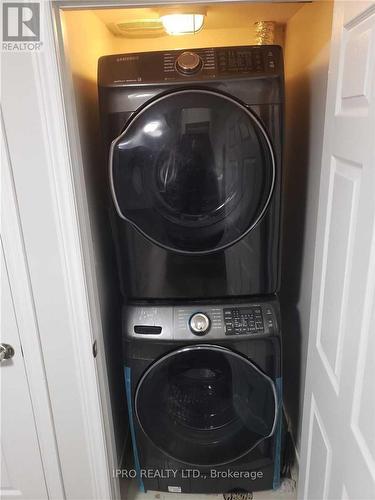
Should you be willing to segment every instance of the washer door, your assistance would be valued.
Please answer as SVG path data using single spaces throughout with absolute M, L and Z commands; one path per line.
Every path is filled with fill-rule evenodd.
M 275 179 L 275 161 L 270 141 L 259 119 L 243 105 L 230 97 L 215 91 L 191 89 L 172 92 L 156 99 L 139 111 L 128 123 L 123 132 L 112 144 L 110 154 L 110 174 L 113 198 L 119 215 L 132 224 L 146 237 L 165 248 L 184 253 L 207 253 L 227 247 L 240 239 L 254 227 L 263 215 L 271 198 Z
M 246 358 L 222 347 L 209 345 L 201 345 L 182 348 L 167 355 L 154 363 L 143 376 L 138 385 L 135 397 L 135 410 L 138 421 L 144 432 L 157 448 L 174 459 L 187 464 L 206 466 L 215 466 L 230 463 L 244 455 L 274 432 L 277 416 L 277 398 L 273 381 Z

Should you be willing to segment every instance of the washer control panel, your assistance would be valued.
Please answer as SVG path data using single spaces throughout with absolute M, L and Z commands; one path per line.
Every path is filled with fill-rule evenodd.
M 262 308 L 258 306 L 259 307 L 248 307 L 226 308 L 224 310 L 224 319 L 226 334 L 229 335 L 236 335 L 256 333 L 264 333 L 264 325 Z
M 162 305 L 154 306 L 128 305 L 123 308 L 123 326 L 125 334 L 129 337 L 134 338 L 169 340 L 192 340 L 198 336 L 203 337 L 208 340 L 220 339 L 237 336 L 245 337 L 278 334 L 277 310 L 275 306 L 276 302 L 259 302 L 253 303 L 212 304 Z

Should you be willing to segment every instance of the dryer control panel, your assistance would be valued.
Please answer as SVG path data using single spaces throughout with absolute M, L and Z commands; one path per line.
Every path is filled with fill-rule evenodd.
M 236 78 L 253 76 L 260 77 L 269 77 L 283 75 L 282 48 L 276 45 L 262 46 L 249 46 L 187 49 L 113 55 L 100 58 L 99 63 L 99 86 L 115 86 L 169 83 L 181 83 L 207 81 L 218 79 Z
M 273 302 L 258 302 L 249 304 L 245 303 L 233 304 L 196 304 L 169 306 L 171 305 L 129 305 L 124 307 L 123 314 L 123 330 L 127 337 L 134 338 L 169 340 L 192 340 L 200 337 L 209 340 L 222 339 L 231 336 L 239 336 L 244 337 L 270 335 L 278 333 L 278 327 L 277 312 Z

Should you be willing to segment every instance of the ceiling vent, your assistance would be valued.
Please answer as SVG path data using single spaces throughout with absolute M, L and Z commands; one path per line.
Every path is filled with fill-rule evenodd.
M 125 22 L 113 23 L 109 23 L 107 26 L 110 31 L 116 36 L 124 37 L 129 38 L 143 38 L 160 37 L 166 35 L 162 21 L 159 19 L 139 19 Z

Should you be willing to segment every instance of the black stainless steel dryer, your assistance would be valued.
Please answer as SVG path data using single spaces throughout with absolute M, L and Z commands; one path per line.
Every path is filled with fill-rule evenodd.
M 279 46 L 238 47 L 130 54 L 102 57 L 99 62 L 99 84 L 101 115 L 109 160 L 110 186 L 114 209 L 113 220 L 120 272 L 124 294 L 129 298 L 146 299 L 206 298 L 276 293 L 279 281 L 280 213 L 283 100 L 283 67 L 282 52 Z
M 129 305 L 125 307 L 123 320 L 126 387 L 135 466 L 141 488 L 162 491 L 202 493 L 228 492 L 234 488 L 242 488 L 248 491 L 264 490 L 278 487 L 280 475 L 281 418 L 281 347 L 278 303 L 273 297 L 259 300 L 195 303 L 185 303 L 177 305 Z

